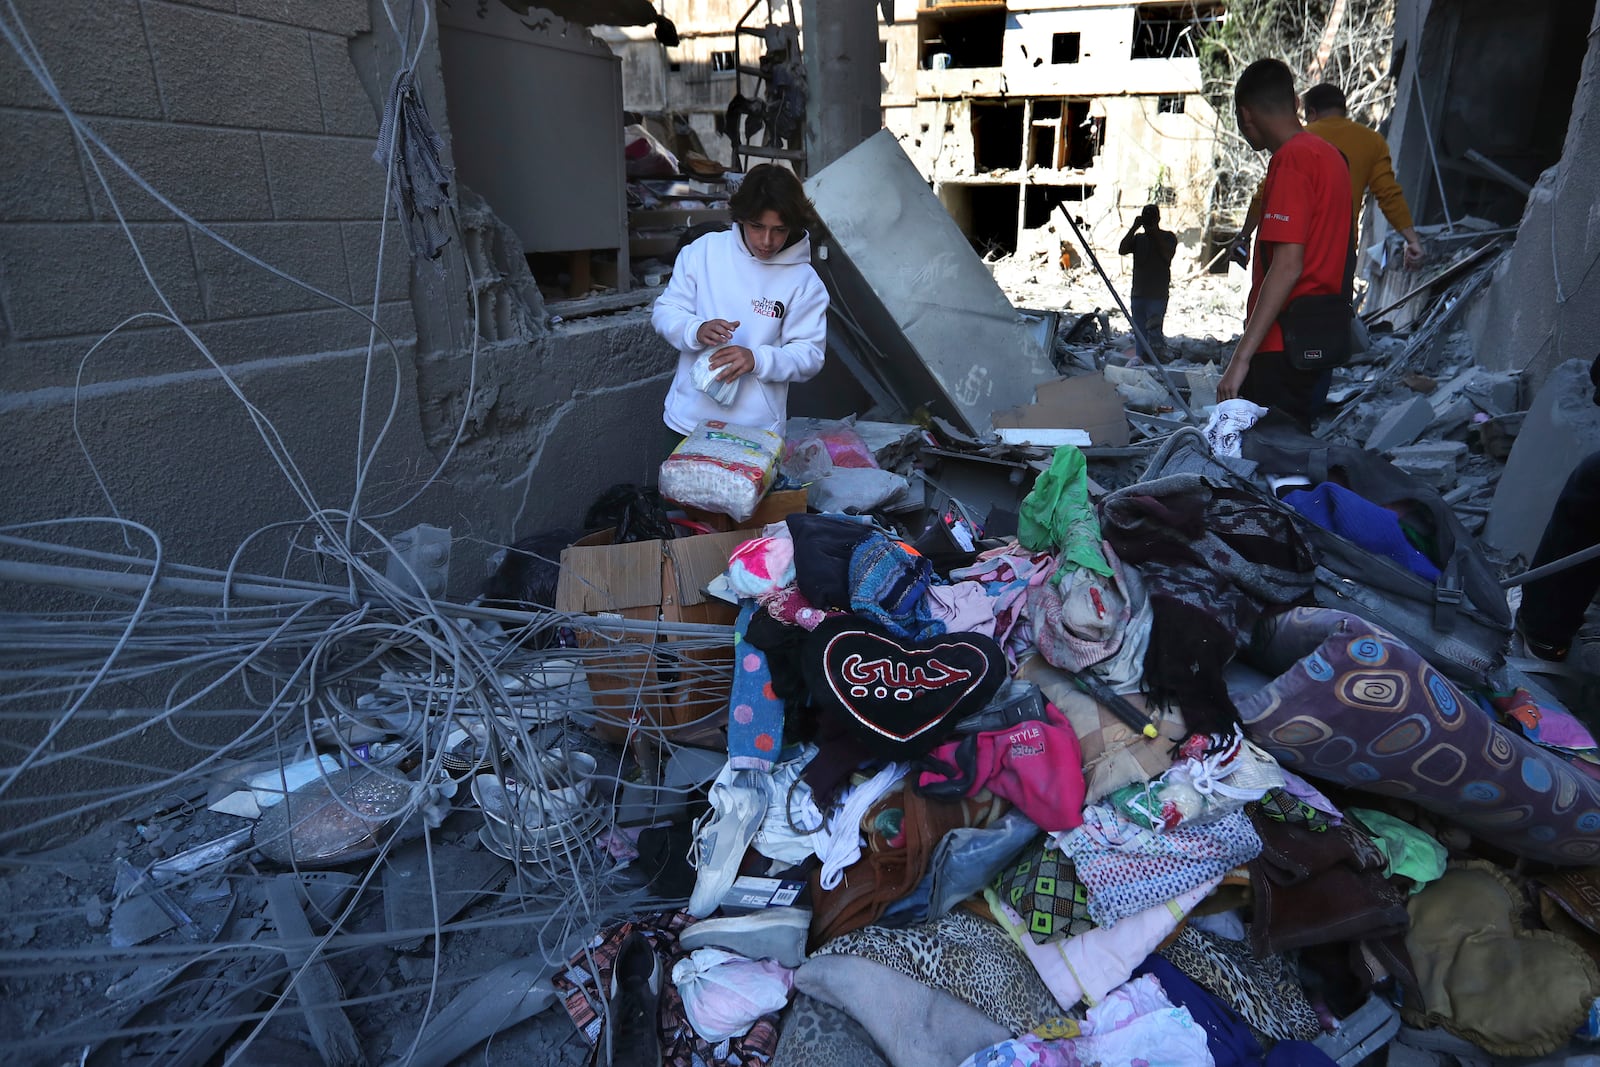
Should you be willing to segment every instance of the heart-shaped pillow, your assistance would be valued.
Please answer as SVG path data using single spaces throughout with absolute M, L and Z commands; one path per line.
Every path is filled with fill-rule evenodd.
M 805 674 L 814 702 L 824 713 L 838 715 L 872 752 L 901 761 L 925 755 L 950 734 L 959 718 L 984 708 L 1008 675 L 1003 650 L 990 638 L 974 633 L 953 633 L 920 642 L 893 637 L 855 617 L 843 616 L 826 620 L 806 641 Z
M 1402 1015 L 1411 1026 L 1440 1026 L 1494 1054 L 1504 1056 L 1541 1056 L 1563 1046 L 1583 1021 L 1600 990 L 1600 971 L 1579 945 L 1551 931 L 1524 929 L 1521 918 L 1528 905 L 1520 889 L 1499 869 L 1484 861 L 1452 863 L 1443 877 L 1409 898 L 1411 927 L 1405 939 L 1422 992 L 1422 1004 L 1403 1007 Z

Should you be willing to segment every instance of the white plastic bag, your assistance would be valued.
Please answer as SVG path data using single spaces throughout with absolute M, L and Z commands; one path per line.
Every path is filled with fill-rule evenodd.
M 819 511 L 861 514 L 903 498 L 909 494 L 910 486 L 905 478 L 890 471 L 841 467 L 836 467 L 823 476 L 812 480 L 807 487 L 808 504 Z
M 663 496 L 681 505 L 727 515 L 741 522 L 749 518 L 773 481 L 783 440 L 770 430 L 730 425 L 717 420 L 702 421 L 691 435 L 678 446 L 660 468 L 659 489 Z
M 694 386 L 709 396 L 718 404 L 725 407 L 733 402 L 738 392 L 739 380 L 722 381 L 717 378 L 717 372 L 710 367 L 710 361 L 715 352 L 708 350 L 700 355 L 692 366 L 691 379 Z
M 792 972 L 772 960 L 754 961 L 717 948 L 701 948 L 674 964 L 672 979 L 682 999 L 687 1020 L 700 1038 L 711 1044 L 744 1035 L 760 1017 L 783 1010 L 792 987 Z

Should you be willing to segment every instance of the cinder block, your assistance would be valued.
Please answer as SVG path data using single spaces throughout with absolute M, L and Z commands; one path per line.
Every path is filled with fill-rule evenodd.
M 1426 432 L 1435 433 L 1449 433 L 1465 425 L 1478 411 L 1477 405 L 1465 396 L 1455 396 L 1442 406 L 1434 402 L 1438 414 Z
M 368 31 L 371 27 L 367 0 L 236 0 L 237 11 L 240 15 L 348 36 Z
M 279 220 L 318 219 L 357 219 L 378 218 L 384 212 L 384 168 L 372 158 L 373 141 L 315 135 L 266 133 L 261 136 L 273 206 Z
M 1491 415 L 1501 415 L 1520 410 L 1519 403 L 1520 375 L 1513 372 L 1501 372 L 1493 373 L 1480 370 L 1465 387 L 1465 394 Z
M 1432 456 L 1414 456 L 1396 455 L 1392 461 L 1396 467 L 1410 474 L 1425 484 L 1442 493 L 1447 491 L 1455 486 L 1458 475 L 1457 465 L 1455 459 Z
M 0 283 L 13 334 L 22 339 L 88 334 L 105 330 L 138 311 L 161 311 L 161 306 L 145 279 L 120 226 L 31 224 L 0 226 Z M 134 224 L 131 228 L 150 270 L 180 315 L 197 318 L 203 314 L 194 261 L 183 224 Z
M 1503 552 L 1531 559 L 1563 484 L 1579 461 L 1600 448 L 1600 409 L 1592 401 L 1594 390 L 1588 374 L 1589 360 L 1573 359 L 1559 365 L 1551 372 L 1528 411 L 1495 493 L 1483 540 Z
M 338 223 L 277 223 L 219 225 L 218 232 L 265 262 L 332 295 L 347 299 L 350 291 Z M 208 318 L 217 319 L 269 314 L 331 306 L 325 300 L 273 275 L 204 236 L 195 235 L 196 256 L 204 290 Z
M 102 121 L 96 128 L 110 147 L 162 194 L 200 221 L 269 220 L 273 217 L 259 135 L 253 132 L 220 130 L 180 125 Z M 102 168 L 126 218 L 163 221 L 173 217 L 169 211 L 137 186 L 113 164 L 102 161 Z M 112 221 L 115 216 L 99 182 L 91 177 L 90 194 L 100 221 Z
M 1401 465 L 1401 460 L 1436 460 L 1447 461 L 1456 466 L 1464 462 L 1468 451 L 1466 443 L 1453 441 L 1430 441 L 1396 448 L 1392 450 L 1393 462 L 1397 465 Z
M 360 81 L 346 41 L 339 37 L 311 34 L 311 42 L 325 129 L 327 133 L 375 137 L 379 129 L 378 111 L 373 101 Z
M 361 307 L 366 308 L 372 299 L 381 223 L 376 222 L 342 223 L 347 264 L 352 287 L 352 302 Z M 388 222 L 383 260 L 383 282 L 380 292 L 382 300 L 407 300 L 410 294 L 411 256 L 409 243 L 404 226 L 392 217 Z
M 145 42 L 138 0 L 98 0 L 92 3 L 63 3 L 58 0 L 15 0 L 22 21 L 38 48 L 52 76 L 70 106 L 81 114 L 160 118 L 162 111 L 155 76 Z M 46 109 L 55 107 L 32 75 L 25 72 L 15 54 L 7 46 L 0 61 L 0 104 Z
M 91 219 L 89 201 L 81 173 L 79 152 L 65 118 L 58 114 L 0 110 L 0 143 L 6 146 L 0 153 L 0 219 L 15 222 L 79 220 Z
M 1381 416 L 1368 438 L 1366 448 L 1371 451 L 1386 452 L 1396 447 L 1414 442 L 1435 418 L 1434 409 L 1426 397 L 1416 396 L 1397 403 Z
M 226 14 L 154 3 L 146 8 L 146 20 L 159 84 L 170 120 L 257 129 L 321 132 L 323 124 L 308 34 L 296 27 L 245 19 Z
M 364 319 L 339 307 L 331 310 L 294 312 L 209 323 L 195 319 L 190 325 L 218 362 L 225 364 L 365 348 L 370 328 Z M 207 361 L 176 327 L 145 326 L 120 331 L 104 343 L 83 370 L 85 386 L 203 370 Z M 0 343 L 0 396 L 23 394 L 39 390 L 72 389 L 90 341 L 82 337 Z M 409 300 L 381 304 L 377 318 L 391 337 L 404 344 L 416 336 L 415 320 Z

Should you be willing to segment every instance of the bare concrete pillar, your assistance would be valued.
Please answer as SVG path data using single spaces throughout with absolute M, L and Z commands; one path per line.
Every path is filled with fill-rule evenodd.
M 881 128 L 881 80 L 877 24 L 878 5 L 871 0 L 802 0 L 803 51 L 808 85 L 806 129 L 807 172 L 813 175 L 860 143 Z

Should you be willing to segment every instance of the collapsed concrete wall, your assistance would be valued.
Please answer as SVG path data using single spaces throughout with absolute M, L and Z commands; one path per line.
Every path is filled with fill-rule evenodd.
M 310 509 L 349 507 L 363 450 L 377 449 L 361 493 L 362 512 L 390 534 L 422 521 L 454 529 L 453 593 L 472 595 L 496 546 L 538 529 L 577 523 L 588 502 L 610 483 L 649 476 L 661 435 L 638 431 L 657 422 L 673 355 L 651 332 L 644 312 L 550 327 L 515 238 L 485 207 L 463 196 L 462 233 L 440 263 L 413 262 L 403 227 L 385 217 L 385 169 L 372 159 L 383 101 L 402 49 L 381 0 L 241 0 L 231 3 L 113 0 L 89 5 L 17 0 L 16 9 L 70 107 L 142 176 L 200 222 L 321 294 L 273 276 L 179 220 L 103 159 L 79 150 L 67 122 L 9 48 L 0 59 L 0 349 L 0 482 L 9 523 L 115 513 L 155 530 L 169 560 L 223 567 L 247 541 L 242 567 L 309 578 L 305 556 L 287 548 Z M 155 769 L 194 757 L 161 730 L 109 754 Z M 431 37 L 420 51 L 419 82 L 433 121 L 449 141 L 436 42 Z M 273 424 L 309 495 L 302 499 L 274 460 L 245 402 Z M 135 770 L 75 765 L 53 771 L 52 790 L 89 778 L 106 787 Z M 66 602 L 25 586 L 0 586 L 0 605 L 33 611 Z M 155 287 L 231 377 L 238 396 L 177 325 L 153 316 L 164 309 Z M 45 535 L 127 552 L 119 535 L 78 531 Z M 372 308 L 382 333 L 368 360 L 369 323 L 334 301 Z M 197 743 L 228 735 L 226 719 L 195 724 Z M 95 175 L 105 171 L 127 232 Z M 449 462 L 417 500 L 389 514 L 416 494 L 447 458 Z M 8 726 L 7 741 L 28 740 L 29 727 Z
M 1487 296 L 1475 313 L 1476 358 L 1491 369 L 1523 369 L 1527 398 L 1567 359 L 1594 357 L 1600 335 L 1600 278 L 1594 271 L 1600 252 L 1600 133 L 1586 120 L 1590 109 L 1600 105 L 1600 14 L 1598 10 L 1571 110 L 1572 117 L 1560 162 L 1542 175 L 1522 217 L 1513 249 L 1498 271 Z
M 1592 208 L 1599 190 L 1600 137 L 1586 121 L 1587 110 L 1600 98 L 1600 12 L 1591 0 L 1535 0 L 1511 6 L 1487 0 L 1410 0 L 1397 6 L 1396 37 L 1397 97 L 1389 136 L 1399 176 L 1420 224 L 1444 224 L 1468 214 L 1517 231 L 1514 247 L 1466 321 L 1478 363 L 1490 368 L 1524 370 L 1524 398 L 1531 398 L 1556 365 L 1574 357 L 1591 358 L 1600 317 L 1591 269 L 1600 253 L 1600 219 Z M 1469 148 L 1535 188 L 1524 204 L 1522 192 L 1470 161 Z

